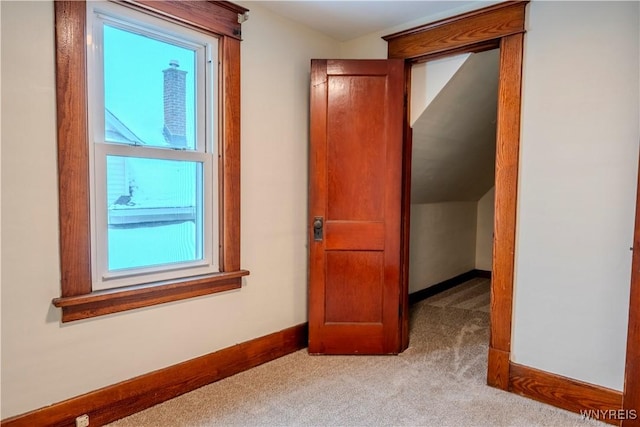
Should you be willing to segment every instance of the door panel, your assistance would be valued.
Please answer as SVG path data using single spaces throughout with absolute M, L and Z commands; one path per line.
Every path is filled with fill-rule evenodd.
M 400 60 L 313 60 L 311 90 L 310 214 L 309 352 L 331 354 L 376 354 L 399 353 L 401 344 L 402 296 L 400 278 L 400 244 L 402 144 L 404 105 L 404 62 Z M 317 218 L 323 219 L 322 239 L 314 234 L 314 223 Z
M 383 222 L 366 222 L 344 221 L 328 221 L 325 226 L 325 250 L 384 250 L 385 242 L 385 227 Z
M 325 324 L 333 323 L 356 322 L 374 323 L 381 324 L 383 320 L 382 311 L 384 276 L 384 260 L 381 251 L 329 251 L 326 256 L 326 265 L 327 277 L 332 278 L 326 282 L 325 307 Z
M 328 122 L 327 133 L 327 157 L 331 160 L 328 164 L 328 198 L 331 202 L 327 207 L 327 220 L 358 220 L 381 221 L 384 215 L 384 194 L 381 190 L 386 176 L 376 172 L 385 166 L 386 152 L 377 144 L 385 129 L 384 111 L 370 99 L 384 99 L 386 76 L 336 76 L 328 75 L 328 103 L 327 118 Z

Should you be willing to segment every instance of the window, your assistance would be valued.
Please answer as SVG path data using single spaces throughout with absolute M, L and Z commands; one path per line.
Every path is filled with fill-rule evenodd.
M 61 309 L 63 322 L 131 309 L 240 287 L 242 276 L 249 274 L 239 266 L 239 50 L 240 20 L 247 10 L 227 2 L 132 1 L 127 3 L 58 1 L 56 7 L 58 135 L 62 296 L 52 302 Z
M 217 148 L 217 116 L 215 107 L 218 63 L 218 39 L 115 4 L 90 2 L 87 12 L 88 44 L 88 85 L 90 174 L 92 178 L 91 196 L 93 290 L 111 288 L 163 279 L 171 279 L 218 272 L 216 215 L 217 201 L 217 176 L 214 165 Z

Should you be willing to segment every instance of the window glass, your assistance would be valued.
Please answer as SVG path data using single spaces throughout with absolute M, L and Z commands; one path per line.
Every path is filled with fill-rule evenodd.
M 98 3 L 88 14 L 92 33 L 89 48 L 89 102 L 94 104 L 89 119 L 90 135 L 94 136 L 92 151 L 92 235 L 93 290 L 114 288 L 158 280 L 170 280 L 202 274 L 219 272 L 218 255 L 217 191 L 214 135 L 212 130 L 217 129 L 216 100 L 217 70 L 211 58 L 216 55 L 219 39 L 110 3 Z
M 158 265 L 188 262 L 203 259 L 203 232 L 202 219 L 203 215 L 202 172 L 202 165 L 198 162 L 107 156 L 108 256 L 108 271 L 149 267 Z
M 161 40 L 110 25 L 105 23 L 103 27 L 105 141 L 108 142 L 192 150 L 196 149 L 195 125 L 196 121 L 195 105 L 196 81 L 196 51 L 165 40 Z

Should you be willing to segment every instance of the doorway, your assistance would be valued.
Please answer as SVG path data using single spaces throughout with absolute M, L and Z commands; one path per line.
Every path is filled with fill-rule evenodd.
M 496 173 L 494 235 L 491 294 L 491 329 L 487 375 L 487 384 L 505 390 L 522 381 L 517 372 L 510 372 L 511 330 L 513 298 L 516 209 L 520 127 L 523 41 L 525 9 L 528 2 L 507 2 L 384 37 L 388 44 L 388 58 L 402 58 L 408 65 L 465 52 L 479 52 L 500 47 L 500 76 L 498 106 L 496 149 Z M 640 316 L 637 309 L 640 296 L 640 196 L 638 196 L 633 252 L 634 250 L 626 369 L 622 408 L 629 410 L 640 407 L 640 384 L 637 380 L 640 369 Z M 412 129 L 406 119 L 404 142 L 403 190 L 402 259 L 402 291 L 408 303 L 410 227 Z M 403 323 L 404 347 L 408 345 L 408 320 L 405 316 Z M 523 379 L 529 385 L 539 385 L 540 378 L 535 376 Z M 635 420 L 626 420 L 623 425 L 640 425 L 640 417 Z M 411 87 L 410 72 L 406 74 L 405 85 L 408 92 Z M 567 404 L 555 396 L 552 400 L 560 406 Z M 593 391 L 586 386 L 583 391 L 589 395 Z
M 487 381 L 489 385 L 505 390 L 509 389 L 509 372 L 513 286 L 517 183 L 520 126 L 521 80 L 525 1 L 500 4 L 384 37 L 388 44 L 388 58 L 403 58 L 409 65 L 466 52 L 476 53 L 500 47 L 499 82 L 496 144 L 494 244 L 493 248 L 491 297 L 491 325 Z M 403 174 L 402 275 L 402 290 L 408 304 L 409 250 L 410 234 L 412 129 L 406 119 Z M 409 318 L 405 315 L 402 334 L 404 347 L 408 346 Z M 405 78 L 407 91 L 411 88 L 411 75 L 408 71 Z
M 413 65 L 410 114 L 413 137 L 411 184 L 411 227 L 409 274 L 409 291 L 412 296 L 418 293 L 429 294 L 428 289 L 442 289 L 476 273 L 488 276 L 491 270 L 494 207 L 496 118 L 498 86 L 499 50 L 495 49 L 479 53 L 462 54 Z
M 413 338 L 417 327 L 429 329 L 450 328 L 457 354 L 465 354 L 468 360 L 463 365 L 455 364 L 444 368 L 474 373 L 479 380 L 486 369 L 486 352 L 489 339 L 490 277 L 492 268 L 497 102 L 499 74 L 499 49 L 475 53 L 464 53 L 413 65 L 411 69 L 410 122 L 413 138 L 412 149 L 409 276 L 410 322 Z M 429 319 L 433 324 L 425 325 L 425 319 Z

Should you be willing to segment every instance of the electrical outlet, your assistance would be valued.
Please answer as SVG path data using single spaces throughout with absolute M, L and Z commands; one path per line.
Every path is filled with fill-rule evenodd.
M 76 418 L 75 425 L 76 423 L 76 427 L 88 427 L 89 425 L 89 415 L 88 417 L 87 413 Z

